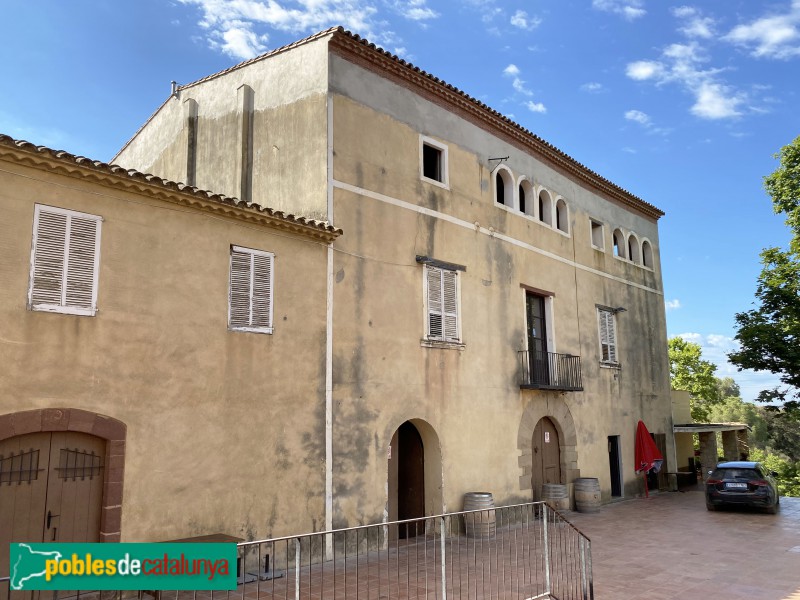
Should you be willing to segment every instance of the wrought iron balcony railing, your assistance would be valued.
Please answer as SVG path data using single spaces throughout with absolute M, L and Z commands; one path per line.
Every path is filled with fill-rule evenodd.
M 541 389 L 567 391 L 583 391 L 580 356 L 547 352 L 527 351 L 519 351 L 521 380 L 520 387 L 526 389 Z

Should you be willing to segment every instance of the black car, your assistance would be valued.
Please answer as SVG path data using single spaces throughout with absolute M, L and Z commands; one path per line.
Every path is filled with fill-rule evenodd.
M 706 483 L 706 505 L 708 510 L 712 511 L 723 505 L 743 505 L 763 508 L 771 514 L 775 514 L 779 506 L 779 496 L 777 484 L 774 478 L 777 474 L 766 469 L 764 465 L 757 462 L 743 461 L 722 462 L 710 473 Z

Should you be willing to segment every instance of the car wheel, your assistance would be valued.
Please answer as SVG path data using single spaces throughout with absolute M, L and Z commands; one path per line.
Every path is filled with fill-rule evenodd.
M 776 499 L 776 505 L 779 505 L 780 503 L 780 496 L 777 496 Z
M 769 514 L 775 514 L 778 512 L 779 506 L 777 502 L 775 505 L 766 508 L 766 512 Z
M 716 511 L 718 507 L 717 506 L 710 503 L 706 503 L 706 507 L 708 511 Z

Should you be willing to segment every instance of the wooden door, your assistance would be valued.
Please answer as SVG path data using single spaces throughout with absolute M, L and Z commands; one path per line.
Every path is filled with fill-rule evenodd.
M 533 463 L 532 468 L 532 484 L 534 493 L 538 494 L 543 483 L 562 484 L 559 435 L 554 424 L 549 418 L 544 417 L 537 424 L 534 430 L 532 444 Z
M 405 422 L 398 431 L 398 520 L 420 518 L 425 516 L 424 487 L 424 450 L 421 437 L 415 426 L 409 422 Z M 424 523 L 416 525 L 411 524 L 407 527 L 400 527 L 399 538 L 413 537 L 419 533 L 424 533 Z
M 105 445 L 103 440 L 86 434 L 73 432 L 50 432 L 21 435 L 0 442 L 0 550 L 0 576 L 8 576 L 9 542 L 99 542 L 100 516 L 103 490 Z

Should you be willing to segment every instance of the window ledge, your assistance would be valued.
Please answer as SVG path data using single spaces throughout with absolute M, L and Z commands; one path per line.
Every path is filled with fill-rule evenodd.
M 30 310 L 35 311 L 47 312 L 65 314 L 80 316 L 95 316 L 97 309 L 95 308 L 89 309 L 70 306 L 66 306 L 42 304 L 37 304 L 30 306 Z
M 420 180 L 426 183 L 432 184 L 445 189 L 448 190 L 450 189 L 447 181 L 440 181 L 435 179 L 429 178 L 421 174 Z
M 229 331 L 236 332 L 258 333 L 263 334 L 273 334 L 273 328 L 271 327 L 258 328 L 250 327 L 229 327 Z
M 621 370 L 621 363 L 617 362 L 612 362 L 600 361 L 600 367 L 610 369 Z
M 462 351 L 465 350 L 466 346 L 464 343 L 458 342 L 451 342 L 435 340 L 428 340 L 424 339 L 420 341 L 421 347 L 431 348 L 446 349 L 458 350 Z

